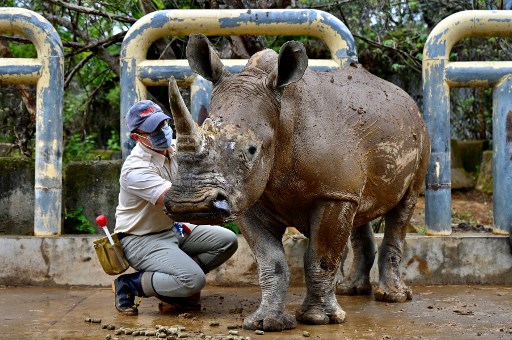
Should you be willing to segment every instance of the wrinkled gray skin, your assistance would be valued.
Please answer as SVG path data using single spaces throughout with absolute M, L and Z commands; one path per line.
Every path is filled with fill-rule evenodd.
M 279 55 L 270 49 L 254 55 L 240 74 L 229 74 L 203 34 L 190 37 L 187 49 L 188 60 L 193 70 L 214 83 L 210 117 L 199 127 L 193 123 L 172 79 L 170 85 L 170 100 L 177 130 L 179 177 L 166 197 L 166 208 L 171 218 L 199 223 L 221 223 L 236 219 L 258 262 L 262 300 L 258 309 L 244 320 L 244 328 L 278 331 L 295 327 L 297 321 L 308 324 L 342 323 L 346 315 L 337 302 L 335 294 L 369 294 L 371 290 L 369 273 L 374 261 L 376 250 L 369 222 L 381 215 L 385 216 L 386 227 L 378 261 L 380 277 L 375 294 L 377 301 L 402 302 L 412 298 L 412 293 L 399 276 L 406 229 L 426 172 L 430 149 L 428 134 L 417 106 L 406 93 L 394 85 L 372 75 L 356 64 L 335 72 L 321 73 L 307 69 L 307 58 L 303 45 L 297 42 L 288 42 L 282 46 Z M 281 237 L 288 226 L 293 226 L 310 239 L 304 258 L 307 292 L 304 302 L 294 317 L 285 312 L 284 306 L 289 277 L 288 268 Z M 335 285 L 334 280 L 349 235 L 355 254 L 352 269 L 344 282 Z

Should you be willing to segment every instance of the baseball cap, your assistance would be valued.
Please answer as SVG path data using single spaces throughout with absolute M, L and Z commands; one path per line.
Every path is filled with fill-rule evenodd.
M 163 113 L 163 112 L 159 106 L 150 100 L 143 100 L 134 104 L 129 110 L 126 116 L 126 122 L 130 132 L 139 129 L 145 132 L 149 133 L 154 131 L 158 127 L 161 122 L 170 118 L 170 117 Z

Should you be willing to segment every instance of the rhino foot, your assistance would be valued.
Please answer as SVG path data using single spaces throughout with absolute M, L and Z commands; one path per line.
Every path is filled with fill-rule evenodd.
M 338 281 L 336 284 L 336 295 L 347 295 L 351 296 L 356 295 L 369 295 L 372 290 L 372 284 L 368 281 L 354 281 L 344 282 Z
M 390 289 L 381 285 L 379 285 L 374 294 L 377 301 L 390 302 L 394 303 L 397 302 L 404 302 L 408 300 L 412 300 L 412 290 L 408 287 L 404 285 L 398 288 Z
M 303 307 L 299 310 L 296 311 L 296 319 L 300 322 L 306 324 L 319 325 L 330 324 L 338 324 L 344 322 L 346 314 L 336 302 L 336 306 L 329 308 L 322 308 L 322 306 L 315 306 L 308 308 Z
M 277 331 L 281 331 L 287 329 L 292 329 L 296 327 L 297 323 L 295 319 L 291 314 L 280 311 L 264 311 L 259 308 L 256 312 L 244 319 L 243 328 L 249 330 Z

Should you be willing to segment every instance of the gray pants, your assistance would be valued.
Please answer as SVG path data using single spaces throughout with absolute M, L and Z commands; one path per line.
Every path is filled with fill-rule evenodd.
M 123 238 L 121 242 L 126 257 L 132 268 L 145 273 L 142 277 L 142 289 L 147 296 L 161 295 L 167 297 L 188 297 L 200 291 L 206 283 L 205 273 L 219 266 L 232 256 L 237 249 L 237 236 L 230 230 L 219 226 L 209 225 L 195 225 L 186 223 L 192 232 L 182 237 L 174 226 L 171 230 L 153 234 L 140 236 L 136 235 L 130 235 Z

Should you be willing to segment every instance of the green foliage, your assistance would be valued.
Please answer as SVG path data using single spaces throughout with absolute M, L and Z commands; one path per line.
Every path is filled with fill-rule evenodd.
M 96 234 L 96 231 L 92 223 L 87 219 L 83 213 L 83 208 L 77 208 L 77 209 L 69 211 L 65 213 L 64 228 L 64 233 L 69 234 Z
M 426 226 L 422 225 L 413 225 L 413 226 L 416 231 L 418 235 L 424 236 L 426 232 Z
M 301 42 L 304 46 L 306 50 L 308 57 L 312 59 L 324 59 L 331 58 L 329 50 L 327 46 L 322 40 L 318 39 L 308 36 L 265 36 L 266 48 L 272 49 L 278 53 L 282 45 L 286 42 L 292 40 Z
M 454 224 L 458 224 L 463 222 L 469 224 L 478 224 L 478 223 L 473 215 L 470 211 L 457 211 L 454 209 L 451 210 L 452 220 Z
M 108 149 L 114 151 L 119 151 L 121 150 L 120 145 L 120 137 L 116 130 L 112 130 L 111 133 L 111 137 L 108 139 L 107 144 Z
M 0 135 L 0 143 L 12 143 L 12 138 L 11 138 L 7 135 Z
M 400 70 L 405 68 L 405 65 L 397 64 L 395 63 L 391 65 L 391 68 L 393 72 L 398 72 Z
M 68 133 L 72 134 L 81 130 L 82 130 L 82 126 L 78 124 L 81 120 L 81 113 L 83 110 L 83 104 L 86 99 L 86 94 L 81 92 L 77 87 L 76 91 L 71 90 L 69 91 L 65 91 L 64 97 L 63 120 L 65 126 Z M 73 89 L 75 86 L 73 84 Z
M 9 43 L 9 47 L 11 51 L 14 58 L 37 58 L 37 52 L 35 46 L 31 43 L 27 44 L 21 43 Z
M 484 140 L 492 138 L 492 88 L 459 88 L 452 90 L 450 98 L 452 111 L 451 116 L 451 128 L 452 136 L 459 140 L 470 140 L 479 139 Z
M 120 110 L 120 88 L 119 84 L 115 84 L 112 88 L 108 90 L 106 97 L 106 101 L 107 100 L 111 110 L 114 111 L 119 112 Z
M 240 231 L 236 223 L 233 222 L 225 224 L 222 226 L 232 231 L 236 234 L 240 234 Z
M 492 139 L 492 88 L 456 88 L 451 91 L 450 103 L 452 110 L 451 117 L 452 137 L 460 140 L 485 139 Z M 464 39 L 454 46 L 450 54 L 450 61 L 489 61 L 510 60 L 512 57 L 511 49 L 507 47 L 507 41 L 502 38 L 473 38 L 469 39 Z
M 96 146 L 95 137 L 96 139 L 96 134 L 86 135 L 88 136 L 83 136 L 77 133 L 72 135 L 66 140 L 64 149 L 63 160 L 66 163 L 72 161 L 79 161 L 92 160 L 94 157 L 91 152 Z
M 200 8 L 197 4 L 197 2 L 193 0 L 183 0 L 179 1 L 179 9 L 195 9 Z

